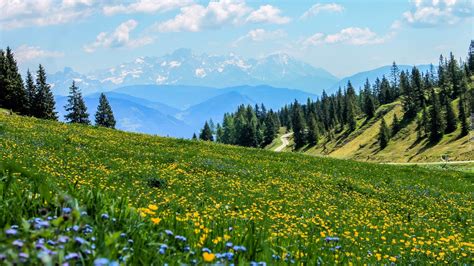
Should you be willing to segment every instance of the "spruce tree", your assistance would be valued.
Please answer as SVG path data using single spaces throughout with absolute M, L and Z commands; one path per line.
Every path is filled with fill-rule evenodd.
M 398 131 L 400 130 L 400 126 L 401 126 L 400 122 L 396 114 L 393 115 L 393 120 L 391 128 L 391 136 L 395 136 Z
M 466 103 L 464 94 L 461 94 L 459 98 L 458 106 L 459 112 L 459 118 L 461 125 L 461 136 L 466 136 L 468 133 L 469 135 L 469 123 L 468 118 L 469 116 L 467 110 L 467 105 Z
M 427 135 L 428 133 L 429 135 L 430 130 L 429 126 L 430 124 L 428 112 L 426 106 L 423 106 L 422 110 L 421 121 L 420 119 L 421 124 L 421 128 L 420 129 L 422 133 L 422 137 Z
M 51 120 L 57 120 L 57 114 L 55 111 L 55 101 L 49 85 L 46 79 L 46 74 L 44 69 L 40 63 L 37 73 L 36 84 L 37 93 L 34 102 L 34 116 L 39 118 Z
M 216 130 L 216 142 L 223 143 L 223 136 L 224 132 L 222 127 L 221 127 L 220 123 L 217 123 Z
M 308 121 L 308 129 L 307 140 L 310 145 L 316 145 L 318 142 L 319 136 L 319 132 L 317 123 L 315 119 L 314 115 L 311 115 Z
M 27 99 L 27 103 L 28 115 L 33 116 L 34 116 L 34 111 L 36 107 L 35 104 L 35 100 L 37 93 L 36 85 L 35 85 L 33 77 L 30 72 L 31 71 L 27 70 L 27 75 L 25 85 Z
M 296 148 L 300 148 L 304 146 L 306 143 L 306 137 L 305 135 L 306 127 L 301 107 L 297 101 L 296 100 L 293 106 L 292 124 L 293 124 L 294 139 Z
M 223 125 L 223 130 L 222 143 L 229 144 L 235 144 L 235 134 L 234 119 L 232 115 L 226 113 L 224 116 Z
M 198 140 L 197 137 L 196 133 L 193 133 L 192 140 L 197 141 Z
M 445 133 L 450 133 L 455 131 L 457 127 L 457 119 L 452 106 L 451 102 L 452 101 L 448 98 L 445 103 L 446 119 L 446 124 Z
M 382 117 L 379 134 L 379 139 L 378 137 L 380 148 L 383 149 L 388 145 L 390 138 L 390 131 L 386 123 L 384 118 Z
M 365 114 L 366 114 L 368 119 L 372 118 L 375 114 L 375 102 L 372 95 L 371 91 L 371 87 L 369 82 L 367 78 L 364 87 L 364 108 Z
M 97 126 L 101 126 L 111 128 L 115 128 L 116 122 L 112 109 L 104 93 L 101 93 L 99 100 L 99 104 L 95 115 L 95 123 Z
M 263 145 L 266 146 L 270 144 L 277 136 L 278 129 L 276 124 L 275 119 L 272 115 L 272 113 L 268 113 L 270 114 L 266 116 L 265 121 L 265 125 L 264 138 Z
M 208 122 L 206 121 L 204 126 L 199 137 L 201 140 L 208 141 L 213 141 L 214 139 L 211 129 Z
M 435 143 L 439 141 L 443 136 L 444 131 L 445 127 L 445 124 L 443 115 L 441 111 L 441 108 L 438 97 L 433 88 L 431 91 L 431 104 L 429 122 L 430 133 L 429 136 L 430 142 Z
M 24 88 L 23 81 L 19 72 L 16 60 L 15 61 L 14 55 L 11 49 L 7 46 L 6 53 L 1 57 L 0 70 L 1 74 L 0 75 L 2 80 L 0 90 L 0 106 L 5 108 L 10 109 L 21 114 L 26 114 L 28 113 L 26 92 Z
M 80 89 L 75 85 L 75 81 L 73 81 L 70 88 L 68 99 L 68 103 L 65 107 L 65 109 L 68 113 L 64 117 L 67 122 L 71 123 L 90 124 L 89 115 L 87 112 L 87 108 L 83 99 Z

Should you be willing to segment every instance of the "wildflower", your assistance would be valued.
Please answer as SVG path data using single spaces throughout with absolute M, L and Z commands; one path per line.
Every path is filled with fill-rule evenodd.
M 156 205 L 152 204 L 151 203 L 148 207 L 148 209 L 153 210 L 151 211 L 156 211 L 158 208 Z
M 212 251 L 208 248 L 203 248 L 202 251 L 204 253 L 212 253 Z
M 93 265 L 96 266 L 108 266 L 110 261 L 106 258 L 98 258 L 94 260 Z
M 18 231 L 15 229 L 9 228 L 11 229 L 7 229 L 5 232 L 7 236 L 13 236 L 18 234 Z
M 105 213 L 101 215 L 101 218 L 105 220 L 109 219 L 109 215 Z
M 29 255 L 25 253 L 19 253 L 19 257 L 21 262 L 25 263 L 29 258 Z
M 151 221 L 155 224 L 159 224 L 161 220 L 161 219 L 157 217 L 155 218 L 151 218 Z
M 59 236 L 58 238 L 58 242 L 63 243 L 67 243 L 69 241 L 69 237 L 67 236 Z
M 87 242 L 86 241 L 86 240 L 80 237 L 75 237 L 74 239 L 75 243 L 76 243 L 80 245 L 81 245 Z
M 232 248 L 233 244 L 234 243 L 228 242 L 227 242 L 225 246 L 228 248 Z
M 86 211 L 82 211 L 80 215 L 83 216 L 87 216 L 88 215 Z
M 72 210 L 72 209 L 68 207 L 64 207 L 62 210 L 62 213 L 65 214 L 70 214 Z
M 245 252 L 246 250 L 247 249 L 243 246 L 235 246 L 233 247 L 234 251 L 239 252 Z
M 77 253 L 71 253 L 67 254 L 64 258 L 66 259 L 64 260 L 76 260 L 80 258 L 79 254 Z
M 17 240 L 19 239 L 15 240 L 12 242 L 12 245 L 20 249 L 21 248 L 22 248 L 24 244 L 22 240 Z
M 165 230 L 165 232 L 168 236 L 172 236 L 173 234 L 174 233 L 170 230 Z
M 187 238 L 186 240 L 186 237 L 177 235 L 175 238 L 175 239 L 179 241 L 186 242 Z
M 216 256 L 214 256 L 216 255 L 211 253 L 205 252 L 203 254 L 203 260 L 206 262 L 210 262 L 214 261 Z
M 126 238 L 127 234 L 126 236 L 126 233 L 121 233 L 120 236 L 122 238 Z
M 6 260 L 6 255 L 5 255 L 1 253 L 0 254 L 0 261 L 2 261 Z

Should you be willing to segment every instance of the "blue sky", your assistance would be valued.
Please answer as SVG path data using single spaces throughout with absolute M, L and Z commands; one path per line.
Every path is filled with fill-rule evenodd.
M 183 0 L 133 0 L 125 1 L 103 0 L 0 0 L 0 42 L 3 48 L 8 45 L 15 50 L 21 69 L 35 68 L 41 61 L 50 73 L 60 70 L 67 66 L 84 73 L 130 61 L 140 56 L 160 56 L 179 48 L 190 48 L 198 53 L 219 54 L 233 53 L 247 57 L 259 57 L 278 52 L 284 52 L 315 66 L 323 68 L 340 77 L 388 64 L 395 60 L 398 64 L 413 64 L 436 63 L 440 53 L 454 52 L 456 56 L 465 58 L 470 40 L 474 37 L 473 5 L 471 0 L 399 0 L 377 1 L 373 0 L 353 1 L 270 1 L 221 0 L 217 1 Z

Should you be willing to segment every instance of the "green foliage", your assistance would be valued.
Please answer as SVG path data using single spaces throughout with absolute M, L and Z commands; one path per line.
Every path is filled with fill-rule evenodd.
M 441 110 L 440 102 L 439 101 L 438 96 L 435 92 L 433 88 L 431 91 L 431 103 L 429 121 L 429 127 L 430 129 L 429 138 L 432 143 L 435 143 L 439 141 L 442 137 L 444 133 L 446 122 L 445 124 L 445 119 Z
M 42 65 L 39 65 L 39 68 L 37 72 L 36 87 L 37 93 L 33 103 L 34 109 L 34 116 L 43 119 L 53 120 L 57 120 L 57 114 L 55 111 L 55 102 L 54 97 L 51 91 L 50 86 L 47 82 L 46 78 L 46 74 L 44 69 Z
M 68 113 L 65 116 L 65 120 L 71 123 L 76 123 L 90 125 L 89 116 L 87 112 L 87 108 L 83 99 L 80 89 L 75 85 L 75 81 L 73 81 L 70 90 L 68 98 L 68 103 L 65 107 L 65 109 Z
M 97 126 L 101 126 L 109 128 L 115 128 L 116 122 L 112 109 L 105 95 L 106 94 L 101 93 L 99 100 L 99 104 L 95 115 L 95 123 Z
M 207 141 L 214 141 L 214 137 L 213 136 L 212 131 L 208 122 L 206 121 L 204 126 L 202 130 L 201 131 L 199 138 L 202 140 Z

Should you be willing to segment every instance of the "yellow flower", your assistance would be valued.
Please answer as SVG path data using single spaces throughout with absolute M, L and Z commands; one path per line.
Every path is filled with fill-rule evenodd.
M 151 218 L 151 221 L 155 224 L 159 224 L 161 220 L 161 219 L 157 217 L 155 218 Z
M 214 261 L 215 257 L 215 255 L 211 253 L 205 252 L 203 254 L 203 258 L 205 262 L 210 262 Z
M 152 204 L 151 203 L 148 207 L 148 209 L 153 210 L 151 211 L 156 211 L 158 208 L 156 205 Z
M 395 257 L 390 257 L 390 261 L 395 262 L 397 261 L 397 258 Z

